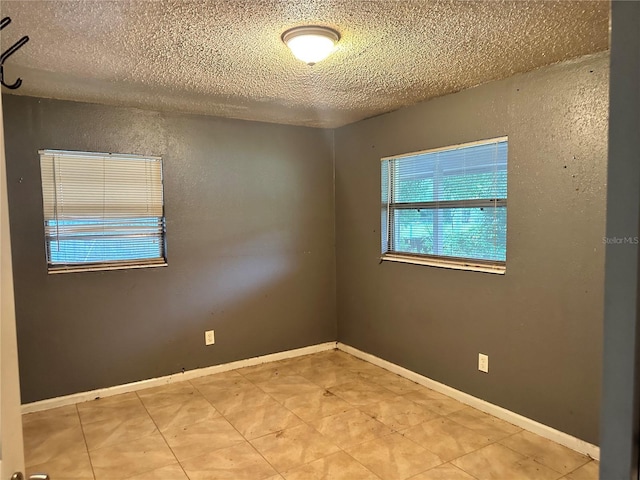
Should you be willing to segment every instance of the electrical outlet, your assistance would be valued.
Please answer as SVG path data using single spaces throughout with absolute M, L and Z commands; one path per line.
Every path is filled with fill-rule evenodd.
M 205 345 L 213 345 L 215 342 L 214 330 L 208 330 L 210 331 L 205 331 Z
M 478 359 L 478 370 L 487 373 L 489 372 L 489 359 L 488 355 L 483 354 L 479 352 Z

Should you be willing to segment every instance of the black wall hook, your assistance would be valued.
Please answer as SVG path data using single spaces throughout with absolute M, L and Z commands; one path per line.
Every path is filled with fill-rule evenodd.
M 22 83 L 22 79 L 18 78 L 13 84 L 9 84 L 5 83 L 4 78 L 4 72 L 3 68 L 5 60 L 8 58 L 30 40 L 28 36 L 24 36 L 12 46 L 7 50 L 0 55 L 0 83 L 7 88 L 12 89 L 16 89 L 20 87 Z M 0 22 L 0 30 L 4 29 L 8 25 L 11 23 L 11 19 L 8 17 L 4 17 Z

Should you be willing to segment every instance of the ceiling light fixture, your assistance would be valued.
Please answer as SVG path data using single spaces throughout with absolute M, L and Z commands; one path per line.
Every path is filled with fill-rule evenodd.
M 330 28 L 319 26 L 303 26 L 290 29 L 282 33 L 282 40 L 291 50 L 294 56 L 308 64 L 312 65 L 326 58 L 333 52 L 335 45 L 339 40 L 340 36 L 338 32 Z

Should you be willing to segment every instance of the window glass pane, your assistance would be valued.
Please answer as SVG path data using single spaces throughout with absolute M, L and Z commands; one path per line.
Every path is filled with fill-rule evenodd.
M 407 209 L 397 210 L 394 215 L 394 250 L 399 253 L 412 253 L 494 261 L 506 261 L 506 207 L 488 208 L 415 209 Z
M 459 174 L 442 177 L 438 200 L 444 201 L 479 199 L 486 199 L 507 198 L 506 183 L 507 174 L 506 169 L 502 171 L 478 173 Z
M 95 263 L 108 261 L 113 262 L 130 260 L 157 259 L 161 254 L 160 239 L 141 238 L 130 241 L 127 250 L 123 250 L 118 239 L 106 237 L 104 238 L 52 240 L 50 244 L 51 254 L 51 264 L 56 265 Z
M 417 202 L 430 201 L 434 200 L 434 181 L 435 165 L 428 161 L 426 162 L 422 155 L 417 157 L 408 157 L 397 160 L 392 160 L 393 170 L 393 202 L 397 203 L 404 202 Z
M 480 208 L 443 209 L 438 211 L 439 227 L 439 246 L 437 250 L 438 255 L 486 260 L 506 261 L 506 207 L 484 209 Z
M 50 264 L 55 265 L 60 265 L 154 259 L 163 257 L 163 240 L 158 230 L 162 220 L 154 217 L 134 219 L 112 220 L 90 219 L 57 221 L 53 220 L 47 222 Z
M 502 263 L 506 262 L 507 174 L 507 139 L 497 139 L 483 142 L 384 159 L 382 163 L 382 207 L 381 224 L 383 253 L 416 254 Z
M 426 178 L 412 177 L 408 175 L 401 176 L 395 185 L 394 194 L 394 201 L 398 203 L 403 202 L 413 202 L 432 201 L 434 197 L 434 182 L 433 178 Z
M 428 254 L 434 254 L 433 243 L 433 219 L 435 210 L 429 209 L 403 209 L 394 211 L 393 220 L 393 240 L 394 238 L 393 250 L 397 252 L 407 253 Z

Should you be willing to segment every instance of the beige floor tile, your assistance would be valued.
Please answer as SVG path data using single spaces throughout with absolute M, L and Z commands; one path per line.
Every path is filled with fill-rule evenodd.
M 81 480 L 188 480 L 182 466 L 190 468 L 190 480 L 371 480 L 390 479 L 413 480 L 542 480 L 598 480 L 598 463 L 570 450 L 345 353 L 338 351 L 328 351 L 172 384 L 22 416 L 28 474 L 43 470 L 56 479 Z M 339 447 L 358 457 L 358 461 Z
M 265 436 L 250 441 L 253 445 L 266 459 L 277 470 L 281 472 L 313 461 L 339 451 L 338 447 L 315 429 L 307 425 L 301 425 Z
M 41 428 L 45 425 L 52 430 L 71 427 L 79 425 L 80 421 L 76 406 L 74 405 L 67 406 L 32 413 L 26 414 L 22 416 L 22 423 L 24 428 L 28 428 L 32 424 L 36 423 L 38 425 L 36 429 Z
M 343 352 L 337 352 L 326 358 L 327 362 L 326 364 L 327 368 L 338 369 L 345 371 L 349 371 L 358 374 L 362 371 L 367 371 L 371 368 L 371 374 L 375 371 L 383 372 L 384 370 L 370 363 L 357 358 Z
M 277 473 L 251 445 L 246 442 L 241 444 L 211 452 L 205 455 L 192 458 L 181 463 L 190 480 L 265 480 L 273 477 Z
M 288 359 L 292 368 L 294 368 L 299 372 L 303 371 L 303 370 L 316 367 L 320 368 L 335 369 L 340 367 L 333 361 L 336 356 L 334 351 L 326 351 L 314 354 L 301 356 L 296 358 Z
M 188 479 L 181 466 L 176 462 L 175 464 L 167 466 L 127 478 L 126 480 L 188 480 Z
M 90 423 L 83 426 L 84 434 L 89 451 L 95 450 L 104 447 L 134 440 L 157 432 L 157 428 L 151 418 L 146 413 L 143 415 L 123 419 L 117 418 L 112 418 Z
M 239 371 L 228 371 L 200 377 L 190 380 L 191 384 L 201 391 L 204 389 L 214 389 L 235 388 L 252 384 L 240 374 L 237 372 Z
M 424 387 L 422 388 L 405 394 L 404 396 L 408 399 L 424 406 L 440 415 L 448 415 L 466 408 L 468 407 L 466 405 L 454 399 L 433 390 Z
M 374 383 L 378 384 L 399 395 L 423 389 L 424 387 L 412 381 L 390 372 L 386 372 L 382 374 L 370 376 L 369 380 Z
M 46 473 L 53 479 L 78 480 L 94 480 L 94 477 L 87 450 L 79 452 L 65 452 L 55 457 L 46 463 L 37 465 L 27 465 L 26 470 L 26 476 L 28 477 L 37 473 Z
M 493 442 L 522 431 L 522 429 L 507 422 L 470 407 L 464 409 L 448 415 L 448 418 L 467 427 L 488 438 Z
M 438 415 L 425 407 L 409 400 L 403 396 L 399 396 L 394 399 L 361 407 L 360 410 L 370 415 L 381 422 L 395 430 L 399 430 L 414 426 L 427 421 L 438 417 Z
M 503 480 L 507 479 L 530 480 L 556 480 L 562 475 L 557 472 L 536 462 L 532 459 L 518 453 L 500 444 L 493 444 L 452 461 L 454 465 L 480 480 Z
M 196 396 L 182 403 L 168 405 L 161 407 L 156 407 L 152 406 L 148 407 L 148 411 L 151 417 L 161 431 L 164 431 L 171 428 L 181 427 L 204 421 L 210 420 L 221 416 L 210 403 L 203 396 Z
M 120 480 L 164 467 L 175 464 L 176 459 L 159 432 L 136 440 L 102 448 L 89 453 L 93 467 L 96 480 Z
M 244 378 L 253 383 L 258 383 L 277 379 L 284 376 L 289 376 L 297 374 L 298 369 L 294 367 L 288 362 L 272 362 L 239 369 L 237 372 L 243 376 Z
M 338 366 L 344 368 L 354 371 L 362 372 L 366 371 L 372 373 L 378 372 L 383 373 L 387 371 L 370 363 L 355 357 L 345 352 L 340 351 L 336 351 L 332 357 L 331 355 L 331 361 Z
M 328 390 L 354 406 L 359 407 L 382 401 L 394 399 L 397 395 L 381 386 L 365 380 L 357 380 L 332 387 Z
M 234 388 L 217 388 L 213 390 L 208 389 L 203 391 L 203 394 L 220 413 L 226 415 L 241 411 L 251 410 L 259 407 L 273 400 L 270 396 L 253 384 Z
M 369 382 L 378 385 L 374 380 L 379 378 L 390 372 L 386 371 L 377 367 L 371 367 L 365 369 L 362 371 L 350 370 L 346 369 L 344 370 L 350 372 L 356 375 L 356 380 Z
M 358 360 L 353 366 L 345 367 L 349 370 L 358 374 L 360 378 L 369 380 L 377 377 L 386 375 L 391 373 L 387 370 L 362 360 Z
M 278 377 L 267 381 L 256 383 L 257 386 L 272 397 L 281 402 L 294 395 L 313 393 L 320 393 L 324 391 L 323 388 L 298 375 L 287 375 Z
M 595 461 L 590 461 L 590 462 L 563 477 L 567 480 L 599 480 L 599 462 Z
M 354 409 L 346 412 L 312 421 L 309 423 L 321 433 L 339 446 L 344 448 L 375 439 L 375 438 L 392 433 L 391 429 L 363 412 Z
M 301 424 L 300 418 L 271 398 L 264 402 L 264 403 L 248 410 L 239 411 L 225 416 L 234 427 L 247 439 L 253 439 L 271 433 Z
M 283 473 L 286 480 L 380 480 L 380 478 L 354 459 L 349 455 L 343 452 L 339 452 Z
M 319 357 L 315 354 L 309 354 L 295 357 L 287 358 L 273 362 L 271 364 L 280 368 L 286 368 L 296 372 L 303 368 L 306 362 L 314 362 L 319 361 Z
M 445 417 L 441 417 L 402 431 L 403 435 L 439 456 L 444 461 L 448 461 L 481 448 L 491 443 L 490 439 Z
M 62 452 L 61 446 L 68 447 L 70 451 L 80 451 L 86 448 L 80 448 L 80 434 L 81 434 L 79 417 L 75 405 L 72 405 L 23 415 L 22 420 L 25 452 L 27 464 L 45 461 Z
M 329 359 L 333 357 L 337 354 L 340 353 L 344 353 L 336 347 L 334 347 L 320 352 L 308 355 L 305 355 L 305 357 L 316 357 L 323 359 Z
M 78 404 L 77 407 L 81 421 L 83 424 L 116 418 L 125 419 L 146 414 L 146 410 L 137 395 L 134 392 L 125 394 L 102 398 L 95 400 Z
M 46 463 L 54 458 L 67 453 L 78 453 L 86 451 L 84 438 L 81 426 L 79 425 L 58 428 L 56 422 L 46 421 L 31 421 L 23 428 L 25 461 L 27 465 L 36 465 Z
M 138 396 L 141 400 L 147 409 L 154 407 L 161 407 L 178 403 L 183 403 L 201 395 L 194 386 L 188 382 L 177 382 L 171 384 L 139 391 Z
M 244 442 L 245 440 L 227 420 L 221 417 L 200 422 L 186 426 L 170 429 L 164 432 L 163 435 L 179 462 L 192 457 L 203 455 L 217 449 L 227 447 Z
M 399 434 L 394 434 L 386 436 L 348 448 L 345 451 L 370 470 L 384 480 L 403 480 L 443 463 L 440 458 L 417 444 Z
M 354 356 L 339 349 L 337 348 L 321 353 L 325 356 L 332 359 L 332 361 L 345 360 L 349 361 L 352 360 L 361 361 Z
M 450 463 L 447 463 L 434 468 L 410 478 L 409 480 L 476 480 L 475 478 L 455 466 Z
M 360 378 L 357 373 L 335 366 L 336 365 L 328 366 L 315 365 L 299 371 L 299 375 L 316 384 L 324 388 L 327 388 L 341 384 L 359 380 Z
M 500 443 L 520 453 L 533 458 L 536 461 L 561 473 L 566 474 L 589 462 L 590 458 L 549 440 L 543 438 L 530 432 L 523 431 L 501 440 Z
M 283 405 L 302 419 L 308 421 L 345 412 L 353 408 L 351 405 L 327 390 L 319 392 L 315 392 L 303 395 L 298 395 L 290 397 L 283 401 Z

